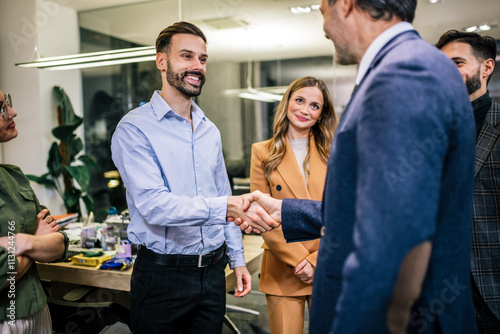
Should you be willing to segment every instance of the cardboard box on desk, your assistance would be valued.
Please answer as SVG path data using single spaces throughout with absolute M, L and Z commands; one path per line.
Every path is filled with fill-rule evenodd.
M 120 258 L 130 258 L 132 257 L 132 253 L 131 246 L 132 246 L 129 241 L 123 241 L 120 243 L 119 241 L 115 246 L 117 253 L 117 257 Z

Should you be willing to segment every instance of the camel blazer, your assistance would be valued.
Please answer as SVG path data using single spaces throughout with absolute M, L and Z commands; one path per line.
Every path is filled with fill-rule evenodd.
M 272 186 L 265 179 L 262 162 L 268 153 L 269 140 L 252 145 L 252 151 L 250 177 L 251 191 L 257 190 L 269 194 L 274 198 L 280 199 L 287 198 L 294 198 L 318 200 L 322 199 L 327 167 L 321 160 L 312 136 L 310 146 L 309 179 L 307 185 L 301 172 L 289 140 L 286 138 L 286 152 L 283 160 L 271 176 Z M 312 294 L 312 284 L 305 284 L 293 274 L 293 268 L 306 258 L 312 265 L 316 266 L 319 243 L 319 239 L 301 242 L 287 243 L 280 228 L 262 234 L 265 242 L 262 247 L 264 251 L 262 261 L 260 283 L 259 290 L 267 294 L 282 296 L 303 296 Z

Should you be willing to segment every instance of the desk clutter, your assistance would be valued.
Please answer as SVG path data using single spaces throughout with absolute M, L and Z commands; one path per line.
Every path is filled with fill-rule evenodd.
M 103 263 L 112 259 L 112 256 L 100 251 L 91 251 L 87 252 L 83 251 L 78 254 L 71 257 L 70 259 L 74 264 L 81 265 L 91 266 L 100 268 Z
M 110 252 L 94 251 L 81 251 L 80 253 L 73 256 L 69 258 L 74 264 L 78 265 L 82 265 L 95 267 L 99 269 L 106 270 L 124 270 L 130 267 L 132 263 L 132 257 L 119 257 L 113 256 L 116 254 L 110 254 Z
M 93 267 L 99 269 L 112 270 L 124 270 L 130 267 L 133 262 L 132 250 L 133 246 L 127 239 L 127 235 L 126 231 L 129 223 L 128 215 L 118 215 L 115 208 L 110 208 L 110 213 L 107 218 L 103 223 L 94 223 L 92 214 L 86 219 L 84 219 L 85 223 L 79 222 L 73 222 L 64 226 L 64 230 L 70 239 L 70 245 L 68 251 L 68 260 L 77 265 Z
M 68 260 L 77 265 L 93 267 L 97 269 L 108 270 L 124 270 L 130 267 L 133 263 L 133 258 L 131 252 L 131 244 L 126 244 L 128 250 L 124 251 L 108 250 L 104 251 L 99 248 L 92 248 L 88 249 L 79 247 L 76 245 L 70 245 L 68 252 Z

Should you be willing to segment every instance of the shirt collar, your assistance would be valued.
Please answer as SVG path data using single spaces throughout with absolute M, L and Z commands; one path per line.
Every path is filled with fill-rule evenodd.
M 478 110 L 486 108 L 489 109 L 490 105 L 491 105 L 492 99 L 489 94 L 489 91 L 488 91 L 480 97 L 473 101 L 472 100 L 472 104 L 473 110 L 476 112 Z
M 162 91 L 156 90 L 153 94 L 150 101 L 151 105 L 156 116 L 158 120 L 169 115 L 184 119 L 184 118 L 176 113 L 168 104 L 163 98 L 160 94 Z M 201 120 L 206 120 L 204 112 L 199 107 L 194 101 L 191 101 L 192 118 L 198 118 Z
M 410 23 L 406 22 L 399 22 L 386 30 L 375 39 L 370 45 L 363 56 L 361 62 L 360 62 L 356 79 L 356 85 L 359 85 L 363 78 L 367 72 L 372 62 L 383 47 L 391 40 L 396 36 L 404 32 L 414 29 Z

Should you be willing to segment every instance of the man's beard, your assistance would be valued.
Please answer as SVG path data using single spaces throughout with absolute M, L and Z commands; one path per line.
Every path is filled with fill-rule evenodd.
M 170 63 L 171 62 L 167 62 L 167 81 L 171 86 L 175 88 L 184 95 L 188 97 L 193 97 L 201 95 L 201 89 L 205 82 L 205 76 L 201 72 L 195 71 L 187 71 L 182 73 L 178 73 L 174 72 Z M 184 78 L 189 75 L 195 75 L 200 77 L 200 82 L 198 87 L 192 85 L 184 81 Z
M 481 67 L 479 67 L 477 73 L 474 75 L 470 77 L 468 76 L 466 76 L 466 80 L 465 82 L 468 92 L 469 95 L 472 94 L 481 88 L 481 83 L 480 79 Z

